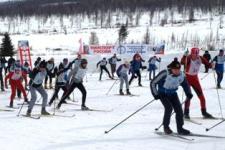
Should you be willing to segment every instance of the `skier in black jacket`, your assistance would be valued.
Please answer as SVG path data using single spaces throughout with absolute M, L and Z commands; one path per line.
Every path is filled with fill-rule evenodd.
M 109 78 L 113 79 L 108 70 L 106 66 L 107 66 L 108 62 L 107 62 L 106 58 L 103 58 L 102 60 L 97 63 L 97 69 L 100 64 L 100 75 L 99 80 L 100 82 L 102 77 L 103 71 L 104 70 L 105 70 L 109 77 Z
M 204 51 L 206 52 L 203 54 L 204 59 L 205 58 L 209 63 L 211 59 L 211 56 L 208 51 Z M 205 73 L 208 73 L 209 69 L 208 65 L 205 65 Z
M 60 63 L 59 67 L 58 67 L 56 75 L 57 75 L 56 79 L 55 90 L 53 95 L 49 102 L 49 104 L 50 106 L 58 95 L 59 90 L 62 89 L 64 92 L 63 97 L 67 91 L 67 82 L 68 84 L 67 73 L 68 71 L 71 67 L 74 62 L 71 62 L 68 66 L 68 59 L 64 58 L 62 63 Z

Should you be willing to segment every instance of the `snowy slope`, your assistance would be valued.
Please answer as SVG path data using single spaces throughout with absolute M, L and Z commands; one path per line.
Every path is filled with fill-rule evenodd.
M 39 120 L 35 120 L 28 118 L 16 117 L 18 110 L 11 112 L 0 112 L 0 150 L 11 150 L 15 149 L 24 150 L 85 150 L 138 150 L 136 149 L 147 150 L 151 149 L 158 150 L 198 150 L 202 148 L 205 150 L 224 150 L 225 144 L 225 139 L 202 138 L 196 137 L 193 142 L 189 142 L 175 138 L 169 137 L 164 137 L 154 134 L 154 129 L 161 124 L 163 113 L 163 109 L 160 102 L 156 101 L 106 135 L 105 136 L 104 131 L 109 129 L 142 106 L 153 99 L 149 89 L 149 82 L 145 77 L 146 73 L 142 72 L 144 87 L 137 87 L 137 80 L 132 84 L 130 89 L 132 93 L 140 96 L 129 97 L 123 96 L 124 97 L 117 96 L 119 84 L 115 85 L 109 95 L 105 95 L 114 81 L 107 79 L 105 75 L 102 82 L 98 82 L 98 74 L 88 74 L 87 79 L 84 83 L 88 91 L 87 98 L 87 107 L 108 110 L 108 112 L 84 112 L 80 111 L 81 95 L 76 89 L 74 93 L 75 105 L 63 105 L 62 109 L 66 111 L 63 115 L 69 115 L 76 114 L 75 118 L 51 117 L 43 117 Z M 208 111 L 215 116 L 221 117 L 217 97 L 217 93 L 215 89 L 215 83 L 213 73 L 210 73 L 207 78 L 201 81 L 202 85 L 207 101 Z M 212 120 L 194 119 L 204 125 L 196 125 L 189 122 L 185 122 L 185 127 L 195 133 L 200 133 L 204 134 L 225 136 L 224 132 L 225 128 L 224 123 L 207 133 L 205 132 L 205 128 L 213 125 L 220 120 Z M 201 117 L 199 106 L 199 101 L 195 95 L 192 101 L 191 110 L 191 117 Z M 9 103 L 10 89 L 5 92 L 0 92 L 1 101 L 0 102 L 0 108 L 4 108 Z M 225 113 L 225 102 L 223 98 L 225 94 L 224 90 L 219 90 L 223 111 Z M 173 115 L 171 123 L 171 128 L 176 132 L 176 126 Z M 166 62 L 172 60 L 175 55 L 169 55 L 162 60 Z M 40 106 L 35 106 L 33 114 L 40 114 Z M 25 114 L 27 106 L 22 109 L 22 114 Z M 46 109 L 53 113 L 53 106 Z M 182 99 L 182 90 L 179 88 L 179 95 Z M 49 99 L 53 91 L 48 89 Z M 15 99 L 15 103 L 21 103 L 23 102 Z M 225 87 L 225 81 L 223 81 L 221 86 Z M 200 78 L 206 75 L 201 72 Z M 162 67 L 165 68 L 164 62 Z M 73 100 L 73 95 L 70 96 Z

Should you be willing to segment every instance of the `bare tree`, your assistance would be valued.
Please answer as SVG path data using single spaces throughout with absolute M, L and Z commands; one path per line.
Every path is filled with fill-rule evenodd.
M 89 44 L 92 45 L 98 45 L 99 43 L 99 42 L 96 32 L 91 32 L 91 34 L 89 40 Z
M 143 43 L 146 44 L 150 44 L 150 35 L 149 28 L 147 26 L 146 32 L 144 36 Z

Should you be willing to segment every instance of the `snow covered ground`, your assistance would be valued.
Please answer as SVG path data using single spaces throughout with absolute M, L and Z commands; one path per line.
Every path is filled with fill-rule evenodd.
M 155 101 L 137 114 L 107 134 L 103 134 L 105 130 L 108 130 L 129 115 L 153 99 L 149 89 L 149 81 L 145 78 L 146 72 L 142 72 L 144 87 L 137 87 L 137 81 L 132 83 L 130 91 L 134 94 L 139 96 L 117 96 L 119 84 L 115 85 L 108 95 L 105 95 L 115 80 L 107 80 L 106 76 L 103 77 L 103 81 L 99 82 L 97 73 L 87 75 L 87 79 L 84 83 L 87 89 L 87 106 L 94 109 L 106 110 L 106 112 L 94 111 L 80 111 L 81 95 L 76 89 L 74 93 L 75 105 L 62 105 L 63 113 L 56 112 L 57 114 L 66 115 L 70 115 L 75 114 L 76 116 L 72 118 L 56 117 L 42 117 L 38 120 L 22 117 L 16 117 L 18 110 L 11 112 L 6 112 L 0 111 L 0 150 L 12 150 L 16 149 L 21 150 L 93 150 L 127 150 L 125 149 L 134 150 L 140 149 L 147 150 L 151 149 L 156 150 L 198 150 L 202 148 L 205 150 L 225 150 L 225 139 L 192 137 L 196 140 L 189 142 L 172 137 L 159 136 L 154 133 L 154 129 L 160 125 L 162 121 L 163 111 L 163 107 L 159 101 Z M 212 72 L 201 82 L 207 101 L 207 107 L 209 112 L 218 117 L 221 117 L 213 73 Z M 221 120 L 205 120 L 194 118 L 203 125 L 197 125 L 189 122 L 185 122 L 185 127 L 195 133 L 225 136 L 225 123 L 206 133 L 205 129 L 220 121 Z M 190 113 L 191 117 L 201 117 L 199 102 L 195 94 L 192 101 Z M 10 91 L 9 89 L 5 92 L 0 92 L 0 108 L 5 108 L 9 103 Z M 222 88 L 219 93 L 223 110 L 225 113 L 225 102 L 224 100 L 225 92 Z M 171 123 L 171 128 L 176 132 L 176 125 L 173 115 Z M 32 114 L 39 114 L 41 107 L 36 105 Z M 163 59 L 167 62 L 172 59 L 175 55 L 171 55 Z M 23 107 L 21 114 L 26 114 L 27 106 Z M 182 102 L 182 89 L 179 89 L 179 95 Z M 49 99 L 54 90 L 48 90 Z M 23 101 L 16 99 L 15 106 Z M 46 109 L 53 113 L 53 106 Z M 206 74 L 200 73 L 199 78 L 203 77 Z M 221 86 L 225 87 L 225 81 L 223 81 Z M 166 68 L 164 63 L 161 68 Z M 70 96 L 73 100 L 73 95 Z

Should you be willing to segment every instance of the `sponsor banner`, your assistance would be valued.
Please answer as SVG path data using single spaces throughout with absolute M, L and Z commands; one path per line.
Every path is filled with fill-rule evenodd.
M 163 56 L 165 49 L 165 44 L 160 44 L 153 48 L 154 52 L 155 50 L 155 54 L 162 54 Z
M 114 50 L 114 54 L 115 53 L 122 55 L 133 55 L 137 53 L 144 54 L 149 54 L 150 52 L 151 50 L 152 52 L 152 47 L 150 45 L 144 44 L 122 44 L 124 45 L 119 45 L 115 46 Z
M 86 49 L 86 53 L 88 51 L 88 54 L 109 54 L 113 53 L 113 50 L 115 46 L 111 45 L 90 45 L 89 48 L 89 50 L 87 50 L 87 47 Z
M 160 44 L 154 47 L 150 45 L 144 44 L 123 44 L 121 45 L 93 45 L 87 46 L 89 45 L 84 45 L 84 54 L 94 54 L 92 55 L 101 54 L 111 54 L 116 53 L 122 55 L 133 55 L 137 53 L 139 53 L 145 55 L 153 54 L 154 56 L 154 52 L 156 54 L 164 54 L 165 45 L 164 44 Z

